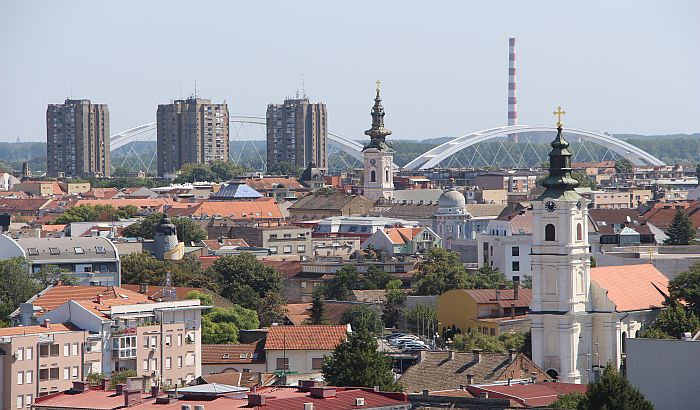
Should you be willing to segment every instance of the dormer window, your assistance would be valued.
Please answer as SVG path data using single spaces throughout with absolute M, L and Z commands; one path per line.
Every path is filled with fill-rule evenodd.
M 38 249 L 36 248 L 28 248 L 27 251 L 28 251 L 28 255 L 32 256 L 36 256 L 39 255 Z
M 74 251 L 76 255 L 81 255 L 85 253 L 83 248 L 81 247 L 74 247 Z
M 60 255 L 60 252 L 59 248 L 51 247 L 50 246 L 49 251 L 50 255 Z
M 106 254 L 106 250 L 104 246 L 96 246 L 96 248 L 95 249 L 97 254 Z

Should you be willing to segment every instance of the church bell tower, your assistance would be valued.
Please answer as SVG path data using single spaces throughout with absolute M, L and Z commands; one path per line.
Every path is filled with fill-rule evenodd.
M 554 113 L 558 117 L 557 134 L 551 145 L 549 174 L 543 183 L 546 191 L 532 203 L 534 217 L 533 242 L 531 256 L 533 295 L 531 305 L 533 359 L 538 366 L 563 382 L 580 383 L 588 380 L 587 370 L 592 328 L 590 316 L 590 259 L 587 220 L 587 202 L 575 190 L 579 182 L 571 176 L 571 159 L 572 155 L 562 133 L 561 116 L 566 113 L 559 107 Z
M 383 199 L 392 200 L 394 187 L 393 180 L 393 153 L 395 152 L 386 142 L 386 137 L 391 134 L 391 130 L 384 128 L 384 111 L 380 94 L 380 81 L 377 82 L 375 102 L 371 112 L 372 118 L 372 127 L 364 133 L 371 138 L 369 144 L 364 147 L 362 151 L 364 162 L 364 172 L 363 195 L 369 199 L 374 200 Z

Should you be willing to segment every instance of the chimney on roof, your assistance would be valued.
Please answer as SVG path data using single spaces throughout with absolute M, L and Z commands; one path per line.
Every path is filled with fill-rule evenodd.
M 490 398 L 489 397 L 489 395 L 487 391 L 481 391 L 483 392 L 479 392 L 479 398 L 486 399 Z
M 315 398 L 319 398 L 323 399 L 327 398 L 336 397 L 336 387 L 320 386 L 322 387 L 312 387 L 309 389 L 310 397 Z
M 122 394 L 124 390 L 125 384 L 121 383 L 115 385 L 115 393 L 116 395 L 120 395 Z
M 510 363 L 514 362 L 517 355 L 517 351 L 514 349 L 508 349 L 509 357 L 509 361 Z
M 73 386 L 71 390 L 75 392 L 81 393 L 90 390 L 90 386 L 88 382 L 82 381 L 73 381 Z
M 257 394 L 253 393 L 255 394 L 248 394 L 248 405 L 251 406 L 266 406 L 266 403 L 265 396 L 261 394 Z
M 449 360 L 453 360 L 455 357 L 455 352 L 453 350 L 449 350 L 448 353 L 448 358 Z
M 537 379 L 537 373 L 535 372 L 531 372 L 530 381 L 532 383 L 536 383 Z
M 467 379 L 467 385 L 471 385 L 473 384 L 473 380 L 474 376 L 472 373 L 469 373 L 466 375 Z
M 510 376 L 507 380 L 507 385 L 510 386 L 512 385 L 512 379 Z
M 108 390 L 110 383 L 110 378 L 109 378 L 106 377 L 101 380 L 101 386 L 104 391 Z
M 499 284 L 499 288 L 495 290 L 495 300 L 499 301 L 500 299 L 501 301 L 501 291 L 500 286 Z
M 156 384 L 155 384 L 151 386 L 151 397 L 154 398 L 159 396 L 160 392 L 159 386 Z
M 520 281 L 520 277 L 518 275 L 514 275 L 512 281 L 513 279 L 513 298 L 517 301 L 519 298 Z
M 480 364 L 481 356 L 482 349 L 473 349 L 472 352 L 475 358 L 475 361 Z
M 46 318 L 45 318 L 43 322 L 43 327 L 47 328 L 45 329 L 50 329 L 50 319 Z
M 141 403 L 141 391 L 139 390 L 128 390 L 128 389 L 123 391 L 124 401 L 124 407 L 128 407 Z
M 102 294 L 98 294 L 97 297 L 97 304 L 102 304 L 102 296 L 103 298 Z

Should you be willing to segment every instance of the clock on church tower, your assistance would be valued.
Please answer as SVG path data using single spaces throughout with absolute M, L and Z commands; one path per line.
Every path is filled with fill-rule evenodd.
M 582 381 L 581 377 L 586 368 L 586 353 L 589 348 L 591 323 L 589 294 L 590 290 L 590 257 L 587 236 L 587 202 L 575 190 L 579 182 L 571 176 L 571 160 L 572 154 L 562 132 L 561 116 L 566 113 L 559 107 L 554 114 L 558 116 L 556 137 L 551 145 L 549 174 L 544 181 L 545 192 L 531 203 L 533 208 L 533 241 L 531 258 L 533 293 L 531 305 L 533 360 L 543 369 L 563 381 L 577 383 Z
M 380 82 L 377 81 L 376 95 L 374 105 L 372 109 L 372 127 L 364 133 L 371 137 L 370 142 L 363 148 L 364 168 L 363 196 L 373 200 L 384 199 L 392 200 L 394 187 L 393 182 L 393 155 L 394 151 L 386 142 L 386 137 L 391 134 L 391 130 L 384 127 L 384 111 L 380 94 Z

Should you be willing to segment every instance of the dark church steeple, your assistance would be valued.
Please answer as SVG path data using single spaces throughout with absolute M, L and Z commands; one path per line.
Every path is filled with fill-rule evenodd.
M 573 191 L 580 184 L 572 175 L 571 160 L 572 154 L 569 148 L 569 144 L 564 138 L 562 131 L 563 126 L 561 120 L 561 116 L 567 113 L 558 107 L 554 114 L 558 116 L 557 127 L 557 134 L 555 138 L 551 143 L 552 150 L 549 154 L 550 165 L 549 168 L 549 174 L 543 183 L 546 190 L 542 197 L 558 197 L 564 194 L 568 191 Z
M 391 147 L 386 142 L 386 137 L 392 133 L 391 130 L 384 127 L 384 119 L 385 113 L 381 103 L 382 101 L 380 94 L 380 81 L 377 81 L 376 96 L 374 100 L 375 102 L 371 112 L 372 118 L 372 127 L 363 133 L 371 138 L 369 144 L 364 147 L 363 151 L 367 149 L 374 148 L 383 151 L 393 151 Z

